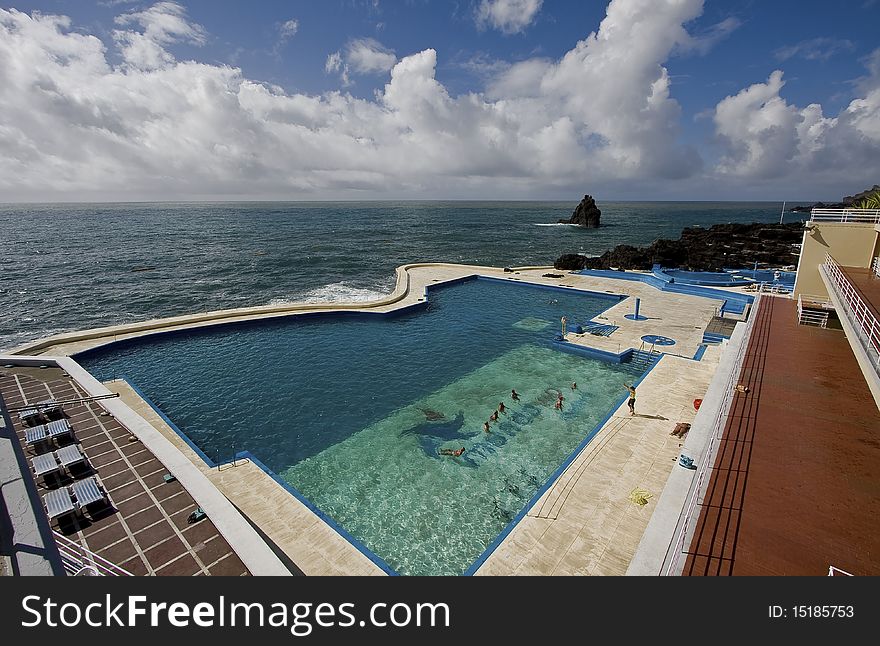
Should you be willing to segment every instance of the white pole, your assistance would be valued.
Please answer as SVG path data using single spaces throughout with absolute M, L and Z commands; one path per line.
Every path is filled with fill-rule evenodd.
M 778 223 L 782 224 L 783 222 L 784 215 L 785 209 L 786 201 L 784 201 L 781 214 L 780 217 L 780 222 Z

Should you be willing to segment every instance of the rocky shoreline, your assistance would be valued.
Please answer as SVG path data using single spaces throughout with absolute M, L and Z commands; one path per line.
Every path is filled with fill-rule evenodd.
M 596 258 L 592 258 L 577 254 L 565 254 L 559 257 L 553 265 L 558 270 L 603 269 L 650 270 L 655 263 L 667 267 L 677 267 L 693 271 L 721 271 L 725 268 L 752 268 L 756 262 L 761 266 L 779 267 L 797 264 L 804 229 L 802 222 L 781 224 L 764 223 L 742 224 L 718 224 L 709 228 L 695 227 L 685 228 L 678 240 L 658 239 L 647 247 L 620 245 Z

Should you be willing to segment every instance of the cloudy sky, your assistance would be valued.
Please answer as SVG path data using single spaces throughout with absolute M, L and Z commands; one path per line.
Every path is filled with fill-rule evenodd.
M 880 182 L 880 0 L 547 0 L 305 0 L 273 1 L 191 0 L 147 2 L 132 0 L 46 0 L 6 5 L 0 0 L 0 202 L 219 199 L 574 199 L 588 191 L 601 199 L 704 199 L 833 200 Z

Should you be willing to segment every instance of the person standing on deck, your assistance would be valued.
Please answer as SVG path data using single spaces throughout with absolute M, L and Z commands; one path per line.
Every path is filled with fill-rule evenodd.
M 566 315 L 561 317 L 561 322 L 562 336 L 565 337 L 567 333 L 567 319 Z
M 624 385 L 629 391 L 629 396 L 628 405 L 631 412 L 631 416 L 635 415 L 634 407 L 635 407 L 636 394 L 636 390 L 634 385 L 627 385 L 625 382 Z

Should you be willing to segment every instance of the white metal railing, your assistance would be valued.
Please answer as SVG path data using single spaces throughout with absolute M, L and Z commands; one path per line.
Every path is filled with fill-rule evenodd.
M 678 572 L 678 563 L 685 549 L 685 542 L 691 522 L 695 520 L 694 516 L 698 498 L 704 493 L 708 483 L 707 475 L 711 471 L 710 456 L 714 455 L 716 447 L 722 438 L 729 414 L 734 394 L 736 390 L 734 384 L 739 380 L 747 349 L 758 314 L 761 297 L 759 292 L 753 301 L 750 318 L 736 351 L 735 359 L 725 386 L 723 399 L 715 415 L 709 442 L 695 478 L 692 482 L 688 495 L 677 523 L 676 530 L 673 535 L 674 547 L 663 575 L 672 576 Z
M 133 576 L 130 572 L 88 550 L 78 543 L 71 540 L 57 532 L 53 531 L 55 540 L 66 572 L 71 575 L 114 576 Z
M 880 223 L 880 209 L 859 209 L 855 208 L 835 209 L 829 209 L 815 208 L 811 210 L 811 221 L 865 223 Z
M 836 294 L 840 299 L 844 310 L 844 314 L 855 329 L 859 341 L 874 363 L 874 367 L 880 374 L 880 322 L 864 301 L 861 295 L 852 284 L 841 269 L 839 265 L 830 254 L 826 254 L 825 264 L 820 265 L 820 270 L 824 271 Z
M 852 577 L 852 574 L 834 566 L 829 566 L 828 576 L 843 575 Z
M 873 258 L 872 265 L 872 269 L 875 275 L 879 277 L 880 277 L 880 256 Z
M 811 325 L 826 328 L 830 313 L 834 309 L 829 299 L 821 296 L 800 294 L 797 301 L 798 323 L 802 325 Z

